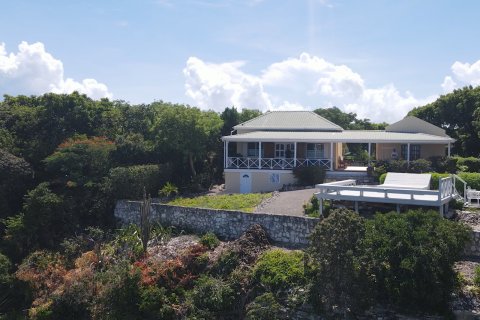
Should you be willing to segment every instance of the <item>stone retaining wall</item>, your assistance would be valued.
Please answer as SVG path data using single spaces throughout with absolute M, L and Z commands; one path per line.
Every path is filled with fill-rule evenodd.
M 198 233 L 212 232 L 222 239 L 231 240 L 239 237 L 253 224 L 260 224 L 265 230 L 273 242 L 289 247 L 296 248 L 301 248 L 308 245 L 308 236 L 320 219 L 315 218 L 278 215 L 263 213 L 248 213 L 236 211 L 195 208 L 168 205 L 156 203 L 151 204 L 151 211 L 152 221 L 156 221 L 165 226 L 172 226 Z M 139 223 L 140 217 L 140 201 L 134 201 L 120 200 L 116 202 L 115 213 L 115 217 L 119 218 L 123 223 Z M 465 256 L 480 258 L 480 229 L 472 231 L 472 241 L 465 249 Z
M 264 228 L 271 240 L 275 243 L 294 248 L 300 248 L 308 245 L 308 237 L 319 220 L 315 218 L 290 216 L 261 213 L 248 213 L 236 211 L 195 208 L 176 206 L 155 203 L 151 205 L 151 215 L 152 221 L 156 221 L 165 226 L 172 226 L 198 233 L 205 233 L 210 231 L 214 233 L 219 237 L 228 240 L 239 238 L 252 224 L 259 224 Z M 123 223 L 139 223 L 140 202 L 134 201 L 119 200 L 116 204 L 115 212 L 115 216 L 120 219 Z

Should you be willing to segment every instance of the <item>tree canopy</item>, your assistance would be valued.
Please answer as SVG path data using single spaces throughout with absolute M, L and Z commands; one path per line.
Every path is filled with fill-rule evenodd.
M 456 139 L 453 150 L 456 154 L 463 156 L 480 156 L 480 137 L 478 133 L 480 130 L 480 87 L 475 87 L 470 86 L 455 90 L 451 93 L 440 96 L 437 100 L 424 106 L 415 108 L 407 114 L 417 117 L 444 129 L 449 136 Z
M 314 110 L 314 112 L 325 118 L 338 125 L 344 129 L 351 130 L 380 130 L 384 129 L 389 124 L 385 123 L 372 123 L 368 118 L 362 119 L 358 119 L 357 114 L 352 112 L 348 113 L 344 112 L 335 106 L 330 108 L 319 108 Z

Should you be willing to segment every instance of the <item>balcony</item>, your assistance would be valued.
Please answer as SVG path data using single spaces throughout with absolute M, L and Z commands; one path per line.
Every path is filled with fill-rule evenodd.
M 327 170 L 331 170 L 332 164 L 330 159 L 311 159 L 307 158 L 303 159 L 299 158 L 296 159 L 292 158 L 263 158 L 237 157 L 228 157 L 227 160 L 226 168 L 231 169 L 258 169 L 281 170 L 291 170 L 296 167 L 307 167 L 316 166 L 321 167 Z

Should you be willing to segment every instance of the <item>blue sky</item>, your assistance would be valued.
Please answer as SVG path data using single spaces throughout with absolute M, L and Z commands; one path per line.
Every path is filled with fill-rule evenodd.
M 294 110 L 333 106 L 379 121 L 391 122 L 402 118 L 411 108 L 434 100 L 439 95 L 469 84 L 480 85 L 479 1 L 374 1 L 308 0 L 304 1 L 256 0 L 187 0 L 183 1 L 163 0 L 104 0 L 62 1 L 16 0 L 3 2 L 0 16 L 0 78 L 0 94 L 39 94 L 49 91 L 57 92 L 82 91 L 95 98 L 105 96 L 137 103 L 161 100 L 188 104 L 220 111 L 231 105 L 265 110 L 286 109 Z

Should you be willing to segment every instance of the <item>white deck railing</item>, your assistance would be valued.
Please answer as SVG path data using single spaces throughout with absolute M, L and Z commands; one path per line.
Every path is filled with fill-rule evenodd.
M 323 200 L 339 200 L 354 201 L 356 211 L 358 211 L 358 202 L 371 202 L 400 204 L 411 205 L 434 206 L 440 207 L 440 211 L 443 215 L 443 205 L 446 205 L 453 198 L 454 190 L 452 177 L 446 177 L 439 180 L 439 190 L 414 189 L 376 186 L 357 186 L 355 180 L 345 180 L 332 183 L 319 184 L 315 187 L 320 191 L 315 194 L 320 201 L 321 209 L 323 209 Z
M 227 168 L 232 169 L 263 169 L 290 170 L 296 167 L 303 167 L 318 166 L 330 170 L 331 166 L 331 159 L 306 159 L 280 158 L 266 158 L 234 157 L 227 157 Z

